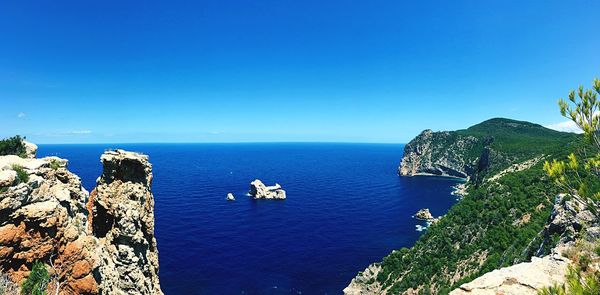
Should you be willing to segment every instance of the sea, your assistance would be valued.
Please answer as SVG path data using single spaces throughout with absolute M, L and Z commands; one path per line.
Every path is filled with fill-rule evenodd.
M 457 200 L 451 193 L 457 180 L 435 177 L 399 177 L 396 172 L 405 147 L 399 144 L 300 143 L 208 143 L 204 144 L 131 144 L 39 145 L 38 156 L 58 156 L 69 160 L 69 169 L 80 176 L 86 189 L 91 192 L 102 169 L 99 156 L 106 150 L 119 148 L 149 154 L 154 176 L 152 189 L 155 199 L 155 233 L 158 243 L 161 287 L 166 294 L 340 294 L 358 272 L 363 270 L 371 263 L 379 261 L 393 250 L 412 246 L 424 231 L 418 231 L 427 224 L 412 217 L 420 208 L 429 208 L 434 216 L 443 215 Z M 258 178 L 268 185 L 279 183 L 287 193 L 287 200 L 254 200 L 247 195 L 250 182 Z M 235 201 L 226 201 L 227 193 L 234 193 Z

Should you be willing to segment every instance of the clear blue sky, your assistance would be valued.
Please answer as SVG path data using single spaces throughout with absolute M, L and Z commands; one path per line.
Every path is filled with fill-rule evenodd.
M 463 128 L 492 117 L 507 117 L 547 124 L 562 122 L 555 101 L 579 84 L 589 86 L 594 77 L 600 77 L 600 1 L 288 1 L 284 0 L 262 1 L 45 1 L 7 0 L 0 3 L 0 136 L 22 134 L 37 143 L 296 141 L 406 142 L 423 129 L 448 130 Z

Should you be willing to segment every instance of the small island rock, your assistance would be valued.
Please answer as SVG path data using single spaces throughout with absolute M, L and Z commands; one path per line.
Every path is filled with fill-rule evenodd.
M 226 199 L 229 201 L 234 201 L 235 199 L 234 195 L 232 193 L 228 193 Z
M 249 194 L 255 199 L 276 199 L 281 200 L 286 199 L 286 193 L 278 183 L 273 186 L 267 186 L 257 179 L 250 183 L 250 187 Z
M 430 212 L 428 208 L 423 208 L 425 209 L 420 209 L 414 216 L 415 218 L 423 220 L 431 220 L 435 219 L 431 213 Z

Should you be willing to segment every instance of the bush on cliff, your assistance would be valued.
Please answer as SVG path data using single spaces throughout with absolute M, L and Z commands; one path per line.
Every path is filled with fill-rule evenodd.
M 12 168 L 17 174 L 17 179 L 18 183 L 25 183 L 29 180 L 29 176 L 22 166 L 17 165 L 13 165 Z
M 21 157 L 25 157 L 26 153 L 26 149 L 23 143 L 23 138 L 18 135 L 12 137 L 0 140 L 0 156 L 7 155 L 17 155 Z
M 34 264 L 28 278 L 23 282 L 22 287 L 21 294 L 26 295 L 45 295 L 47 294 L 46 290 L 49 279 L 49 274 L 46 268 L 43 263 L 38 261 L 34 263 Z

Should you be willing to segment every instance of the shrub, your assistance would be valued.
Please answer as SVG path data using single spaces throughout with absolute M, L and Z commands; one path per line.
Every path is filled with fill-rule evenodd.
M 27 280 L 23 282 L 22 287 L 21 294 L 26 295 L 46 295 L 46 288 L 49 281 L 49 274 L 43 263 L 38 261 L 34 263 L 34 264 Z
M 61 164 L 56 160 L 54 159 L 50 161 L 50 165 L 49 165 L 51 169 L 56 170 L 60 168 L 61 166 Z
M 29 180 L 29 176 L 22 166 L 18 165 L 13 165 L 12 168 L 17 174 L 17 179 L 18 183 L 26 182 Z
M 0 140 L 0 156 L 7 155 L 17 155 L 21 157 L 26 157 L 26 150 L 22 140 L 25 139 L 18 135 L 11 137 L 6 139 Z
M 582 274 L 580 270 L 579 271 L 571 267 L 570 266 L 567 278 L 566 283 L 562 285 L 555 285 L 551 287 L 544 288 L 537 293 L 540 295 L 595 295 L 600 294 L 600 276 L 598 273 Z

